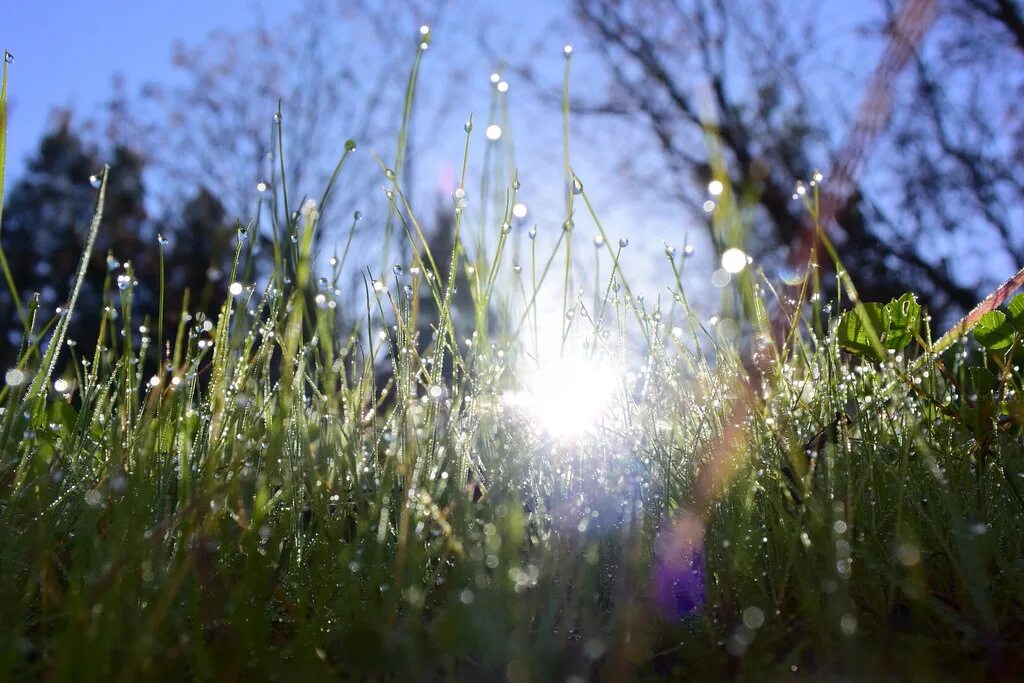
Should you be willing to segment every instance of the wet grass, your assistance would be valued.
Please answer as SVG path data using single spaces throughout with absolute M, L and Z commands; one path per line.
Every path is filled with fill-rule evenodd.
M 89 680 L 210 678 L 459 680 L 798 679 L 1012 679 L 1024 674 L 1019 644 L 1024 636 L 1024 416 L 1017 336 L 1002 349 L 984 350 L 968 334 L 937 353 L 926 319 L 907 346 L 878 356 L 843 351 L 833 310 L 810 277 L 785 290 L 752 264 L 732 276 L 723 315 L 713 324 L 693 314 L 683 284 L 684 254 L 669 251 L 666 305 L 651 305 L 633 294 L 617 242 L 609 240 L 566 158 L 568 216 L 593 214 L 606 275 L 585 296 L 577 293 L 569 229 L 514 269 L 503 240 L 517 196 L 515 183 L 494 211 L 492 250 L 463 248 L 465 165 L 453 203 L 453 253 L 436 254 L 407 204 L 397 174 L 382 170 L 406 261 L 354 295 L 316 277 L 317 204 L 292 214 L 274 198 L 274 231 L 275 272 L 257 282 L 239 282 L 216 316 L 198 316 L 174 330 L 130 316 L 134 277 L 115 282 L 121 313 L 106 320 L 94 358 L 77 358 L 63 337 L 75 298 L 51 321 L 29 305 L 32 328 L 0 394 L 0 665 L 5 677 Z M 548 345 L 535 303 L 542 298 L 563 302 Z M 469 288 L 471 309 L 453 312 L 456 281 Z M 773 287 L 803 302 L 777 314 Z M 536 378 L 568 364 L 572 368 L 555 387 Z M 103 177 L 92 231 L 102 229 Z M 361 316 L 342 317 L 357 297 L 365 301 Z M 244 265 L 249 240 L 239 232 L 238 261 Z M 787 333 L 768 335 L 773 315 Z

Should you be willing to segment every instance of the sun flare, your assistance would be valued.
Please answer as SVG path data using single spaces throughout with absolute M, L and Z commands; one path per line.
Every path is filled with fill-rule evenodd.
M 516 394 L 511 398 L 543 431 L 558 439 L 573 439 L 596 427 L 608 409 L 618 384 L 618 372 L 610 365 L 597 359 L 571 355 L 540 365 L 529 374 L 523 391 Z

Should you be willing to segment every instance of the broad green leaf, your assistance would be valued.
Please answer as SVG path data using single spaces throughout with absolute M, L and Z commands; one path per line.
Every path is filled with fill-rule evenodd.
M 974 329 L 975 338 L 981 345 L 990 350 L 1001 350 L 1010 346 L 1013 339 L 1013 328 L 1008 324 L 1006 315 L 1001 311 L 996 310 L 988 312 L 980 318 Z
M 841 347 L 853 353 L 867 355 L 877 358 L 878 356 L 872 337 L 872 331 L 876 340 L 887 331 L 888 321 L 888 313 L 885 307 L 877 303 L 866 303 L 860 307 L 850 310 L 843 314 L 837 329 L 838 342 Z
M 893 299 L 885 308 L 888 315 L 888 323 L 883 343 L 886 348 L 900 350 L 912 342 L 919 329 L 921 320 L 921 308 L 913 294 L 907 293 L 897 299 Z
M 1015 331 L 1020 334 L 1024 334 L 1024 294 L 1018 294 L 1007 304 L 1008 312 L 1008 322 Z

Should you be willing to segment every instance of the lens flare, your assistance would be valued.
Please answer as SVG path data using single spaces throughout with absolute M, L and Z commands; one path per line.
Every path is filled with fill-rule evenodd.
M 511 400 L 544 431 L 554 438 L 568 440 L 576 438 L 597 427 L 609 407 L 619 382 L 619 374 L 614 367 L 600 360 L 581 356 L 571 355 L 540 366 L 529 375 L 524 391 L 516 393 Z

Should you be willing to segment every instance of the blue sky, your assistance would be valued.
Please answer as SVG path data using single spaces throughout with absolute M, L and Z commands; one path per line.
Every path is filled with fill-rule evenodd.
M 26 157 L 34 151 L 54 107 L 70 106 L 82 113 L 92 111 L 109 97 L 113 74 L 124 74 L 130 89 L 148 81 L 169 77 L 174 40 L 197 41 L 217 27 L 239 27 L 250 21 L 255 12 L 264 12 L 268 19 L 285 14 L 288 3 L 259 0 L 99 0 L 91 2 L 72 0 L 5 0 L 0 11 L 0 47 L 9 50 L 16 60 L 11 69 L 9 87 L 10 114 L 7 155 L 10 173 L 16 176 Z
M 93 113 L 110 97 L 113 74 L 123 74 L 129 94 L 146 82 L 168 82 L 175 77 L 170 62 L 175 41 L 198 45 L 214 28 L 240 30 L 260 19 L 272 27 L 299 6 L 297 2 L 262 0 L 134 0 L 5 0 L 0 13 L 0 46 L 15 55 L 9 82 L 8 188 L 36 147 L 54 107 L 70 106 L 82 117 Z M 458 68 L 467 74 L 447 115 L 436 122 L 439 130 L 421 131 L 420 144 L 426 143 L 419 170 L 435 179 L 443 166 L 461 159 L 462 123 L 471 111 L 479 124 L 474 151 L 477 166 L 482 162 L 485 145 L 482 134 L 494 89 L 488 78 L 498 64 L 479 47 L 483 35 L 493 48 L 517 64 L 529 64 L 538 76 L 558 86 L 564 62 L 560 49 L 568 42 L 578 46 L 573 61 L 573 92 L 601 86 L 601 75 L 577 25 L 565 18 L 565 3 L 525 0 L 517 2 L 460 2 L 447 6 L 421 73 L 423 83 L 437 83 Z M 651 272 L 664 270 L 663 239 L 680 246 L 686 236 L 700 246 L 703 227 L 678 209 L 631 192 L 617 174 L 616 155 L 643 153 L 621 149 L 622 139 L 610 150 L 606 139 L 579 121 L 574 124 L 573 166 L 584 179 L 610 237 L 631 237 L 631 246 L 623 260 Z M 561 120 L 556 108 L 543 109 L 532 90 L 511 73 L 509 140 L 514 136 L 524 199 L 531 207 L 530 221 L 556 235 L 564 218 L 562 205 Z M 839 0 L 822 0 L 811 10 L 827 16 L 830 28 L 816 56 L 825 74 L 837 63 L 850 63 L 854 48 L 864 50 L 853 31 L 863 17 L 862 4 Z M 819 84 L 824 97 L 841 91 L 852 105 L 860 88 L 845 78 L 842 83 L 824 81 Z M 691 265 L 704 281 L 711 261 L 699 258 Z M 594 229 L 582 219 L 580 241 L 589 244 Z M 652 280 L 648 295 L 658 296 L 660 276 Z

